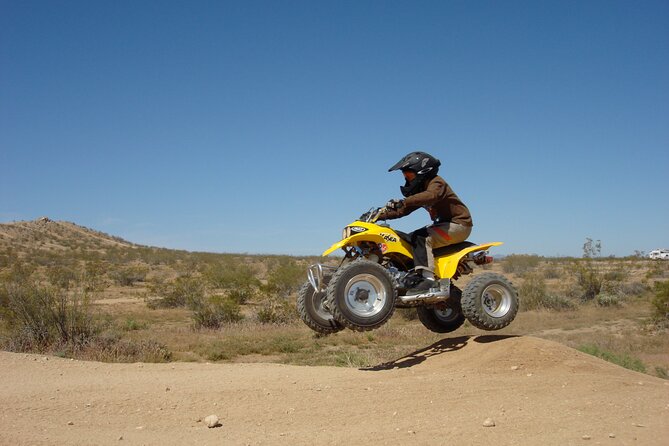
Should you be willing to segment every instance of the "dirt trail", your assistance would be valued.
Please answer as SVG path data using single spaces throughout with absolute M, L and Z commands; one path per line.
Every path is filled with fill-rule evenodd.
M 369 370 L 324 367 L 303 367 L 269 364 L 103 364 L 32 355 L 0 353 L 0 444 L 107 445 L 220 445 L 347 445 L 351 444 L 424 445 L 665 445 L 669 435 L 669 383 L 650 376 L 629 371 L 552 342 L 529 337 L 466 336 L 448 338 L 411 355 Z M 223 426 L 209 429 L 199 420 L 217 413 Z M 495 427 L 483 427 L 486 418 L 494 419 Z

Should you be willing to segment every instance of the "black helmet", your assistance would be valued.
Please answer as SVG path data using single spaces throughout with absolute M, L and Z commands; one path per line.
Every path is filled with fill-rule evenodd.
M 408 197 L 417 193 L 425 182 L 437 175 L 440 164 L 440 161 L 427 153 L 416 151 L 408 154 L 388 170 L 389 172 L 397 170 L 409 170 L 416 173 L 416 178 L 410 181 L 406 181 L 405 185 L 400 187 L 403 196 Z

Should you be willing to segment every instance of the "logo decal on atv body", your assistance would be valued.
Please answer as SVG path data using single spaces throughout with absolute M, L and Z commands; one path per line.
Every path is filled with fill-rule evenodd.
M 361 233 L 367 231 L 368 229 L 363 227 L 357 226 L 350 226 L 351 232 L 356 233 Z
M 380 233 L 380 236 L 385 240 L 389 242 L 393 242 L 394 243 L 398 242 L 398 238 L 393 235 L 388 233 Z

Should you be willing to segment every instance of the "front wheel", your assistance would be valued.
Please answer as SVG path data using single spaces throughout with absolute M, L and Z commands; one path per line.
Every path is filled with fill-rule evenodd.
M 299 290 L 297 300 L 297 309 L 301 318 L 306 325 L 313 330 L 321 334 L 330 334 L 335 333 L 344 329 L 344 327 L 334 319 L 332 315 L 325 306 L 325 292 L 316 292 L 311 283 L 307 281 Z
M 393 286 L 392 278 L 385 268 L 378 264 L 367 260 L 357 260 L 338 268 L 328 285 L 326 292 L 327 305 L 336 320 L 343 325 L 353 330 L 364 331 L 375 329 L 387 322 L 394 312 L 397 294 Z
M 462 312 L 461 303 L 462 291 L 452 284 L 450 291 L 450 296 L 448 300 L 429 307 L 418 307 L 416 312 L 421 323 L 430 330 L 437 333 L 448 333 L 456 330 L 463 325 L 465 318 Z
M 472 325 L 483 330 L 497 330 L 507 326 L 513 321 L 518 311 L 519 305 L 518 294 L 510 281 L 503 276 L 493 273 L 485 273 L 474 278 L 465 288 L 462 299 L 462 306 L 463 314 Z

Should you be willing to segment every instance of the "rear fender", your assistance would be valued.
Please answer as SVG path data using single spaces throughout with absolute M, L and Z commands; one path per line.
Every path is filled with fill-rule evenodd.
M 441 257 L 435 258 L 435 271 L 441 279 L 452 278 L 456 271 L 460 260 L 466 255 L 472 252 L 485 251 L 494 246 L 498 246 L 503 244 L 503 242 L 491 242 L 489 243 L 471 246 L 455 253 Z

